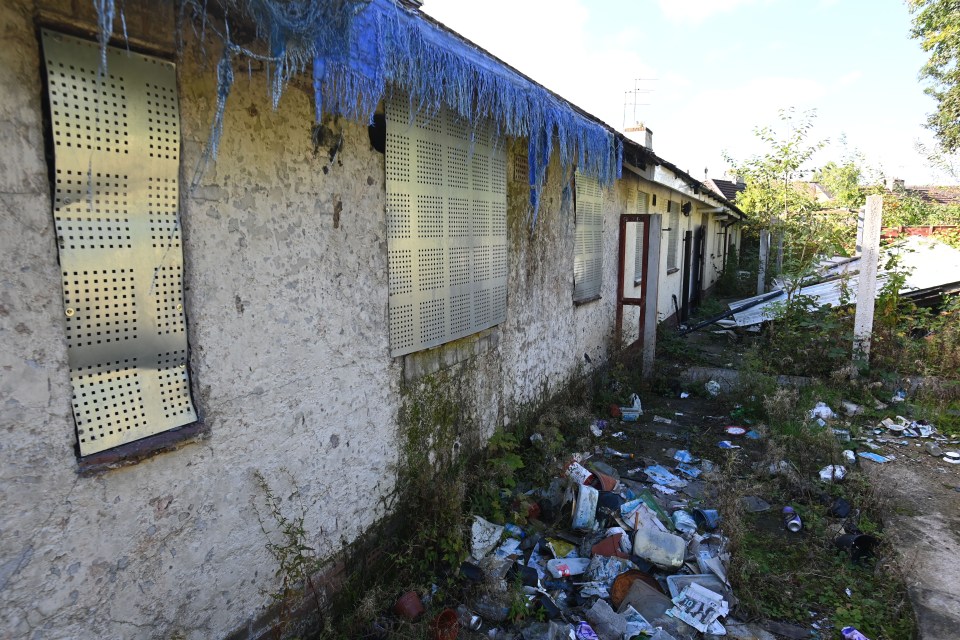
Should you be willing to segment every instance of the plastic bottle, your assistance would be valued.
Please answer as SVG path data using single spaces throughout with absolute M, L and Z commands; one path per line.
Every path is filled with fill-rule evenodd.
M 791 506 L 785 506 L 782 511 L 784 524 L 787 529 L 792 532 L 795 533 L 799 532 L 802 528 L 802 522 L 799 516 Z
M 621 452 L 609 447 L 605 447 L 604 451 L 606 455 L 614 457 L 629 459 L 633 459 L 635 457 L 634 454 Z

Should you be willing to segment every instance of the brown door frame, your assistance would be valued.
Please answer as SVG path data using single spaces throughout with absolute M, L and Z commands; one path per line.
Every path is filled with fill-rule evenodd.
M 624 306 L 640 306 L 639 329 L 639 338 L 633 344 L 642 344 L 644 332 L 648 271 L 649 267 L 648 263 L 650 236 L 650 214 L 629 214 L 620 216 L 619 235 L 617 296 L 615 330 L 618 341 L 622 334 Z M 627 298 L 624 294 L 625 259 L 626 253 L 626 225 L 631 222 L 643 223 L 643 247 L 641 281 L 641 294 L 639 298 Z

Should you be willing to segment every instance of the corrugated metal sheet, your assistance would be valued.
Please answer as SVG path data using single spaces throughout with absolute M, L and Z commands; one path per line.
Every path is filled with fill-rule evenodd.
M 882 286 L 889 276 L 889 261 L 895 256 L 899 267 L 908 273 L 901 293 L 906 295 L 960 283 L 960 251 L 934 239 L 913 236 L 897 243 L 881 253 L 878 286 Z M 845 300 L 848 304 L 856 303 L 858 284 L 858 258 L 837 258 L 826 259 L 821 265 L 821 275 L 829 280 L 802 288 L 800 294 L 814 297 L 819 305 L 838 306 Z M 786 294 L 732 315 L 732 326 L 752 326 L 771 319 L 775 313 L 777 304 L 786 301 Z M 729 304 L 731 310 L 749 306 L 764 296 L 755 296 Z

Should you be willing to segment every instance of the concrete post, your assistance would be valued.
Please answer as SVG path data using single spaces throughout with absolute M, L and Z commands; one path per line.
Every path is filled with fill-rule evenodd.
M 658 314 L 658 287 L 660 272 L 660 256 L 662 217 L 659 213 L 650 216 L 647 222 L 650 226 L 649 245 L 647 260 L 647 285 L 645 295 L 646 302 L 644 308 L 644 329 L 642 353 L 642 375 L 647 378 L 653 374 L 656 349 L 656 345 Z
M 863 221 L 863 229 L 861 241 L 861 257 L 859 263 L 859 277 L 855 318 L 853 358 L 855 365 L 868 365 L 871 342 L 877 282 L 882 211 L 882 195 L 873 195 L 867 197 Z
M 766 273 L 770 243 L 770 230 L 761 230 L 760 234 L 759 263 L 757 286 L 757 295 L 761 295 L 766 292 L 765 287 Z

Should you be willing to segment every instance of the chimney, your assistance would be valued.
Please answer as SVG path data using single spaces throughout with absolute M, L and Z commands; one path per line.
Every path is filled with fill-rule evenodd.
M 888 190 L 893 191 L 903 191 L 905 187 L 905 180 L 898 178 L 888 178 L 886 181 Z
M 645 148 L 653 152 L 652 141 L 652 131 L 642 123 L 637 123 L 634 125 L 624 129 L 625 136 L 632 141 Z

